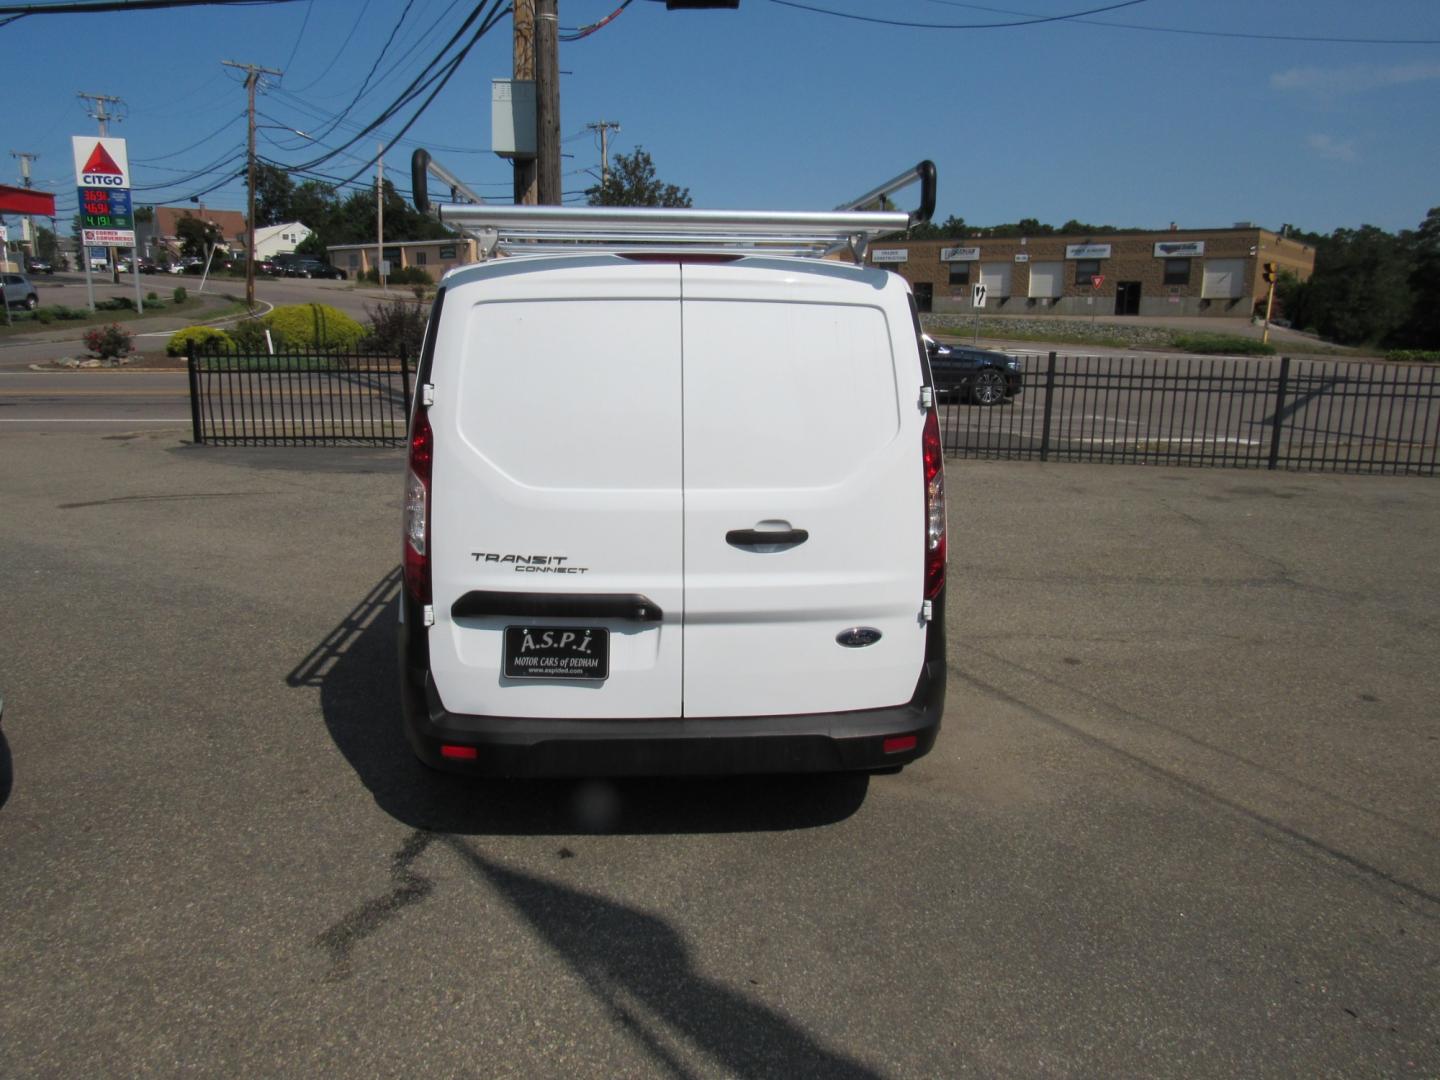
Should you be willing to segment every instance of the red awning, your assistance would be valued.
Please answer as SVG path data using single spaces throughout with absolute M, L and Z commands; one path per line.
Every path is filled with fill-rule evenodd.
M 37 190 L 0 185 L 0 213 L 37 215 L 53 217 L 55 213 L 55 195 Z

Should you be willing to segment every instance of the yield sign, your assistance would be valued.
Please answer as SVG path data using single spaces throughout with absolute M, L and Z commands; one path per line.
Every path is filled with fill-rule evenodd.
M 1104 275 L 1101 274 L 1091 275 L 1090 281 L 1093 289 L 1100 289 L 1104 281 Z

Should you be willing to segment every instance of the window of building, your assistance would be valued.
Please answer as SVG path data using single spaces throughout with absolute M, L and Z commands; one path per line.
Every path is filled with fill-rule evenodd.
M 1190 284 L 1191 262 L 1190 258 L 1169 258 L 1165 260 L 1163 284 L 1167 286 L 1184 286 Z
M 359 258 L 358 254 L 352 253 L 348 255 L 348 263 L 349 269 L 354 270 L 359 268 Z
M 1095 259 L 1081 259 L 1075 261 L 1075 276 L 1074 281 L 1076 285 L 1090 286 L 1092 277 L 1101 273 L 1101 260 Z
M 970 281 L 970 272 L 971 262 L 950 262 L 948 266 L 948 284 L 953 285 L 968 285 Z
M 426 265 L 428 257 L 426 251 L 417 251 L 415 254 L 415 265 L 420 266 Z

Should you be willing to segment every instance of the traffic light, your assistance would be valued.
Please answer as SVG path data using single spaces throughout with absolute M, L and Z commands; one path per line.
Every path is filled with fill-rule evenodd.
M 1272 284 L 1278 280 L 1278 264 L 1272 261 L 1264 263 L 1264 280 Z

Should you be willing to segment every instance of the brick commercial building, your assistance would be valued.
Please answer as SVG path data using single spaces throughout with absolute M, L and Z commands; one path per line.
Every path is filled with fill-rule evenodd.
M 895 271 L 912 282 L 921 311 L 972 312 L 975 285 L 985 285 L 985 312 L 1012 315 L 1108 315 L 1248 317 L 1267 294 L 1262 265 L 1270 261 L 1306 280 L 1314 270 L 1314 248 L 1254 226 L 1227 229 L 1148 231 L 1093 235 L 882 241 L 870 246 L 866 262 Z

